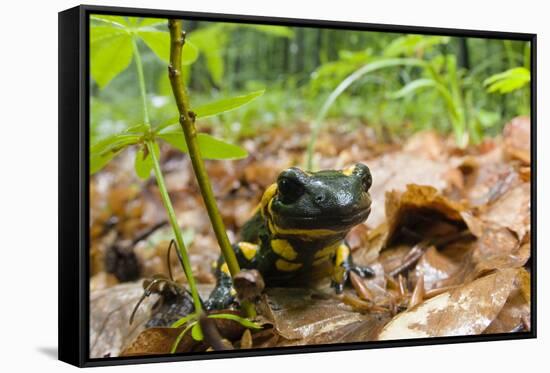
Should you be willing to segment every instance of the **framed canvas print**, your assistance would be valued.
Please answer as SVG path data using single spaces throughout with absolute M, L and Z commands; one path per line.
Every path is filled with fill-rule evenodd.
M 90 366 L 312 352 L 529 338 L 536 337 L 536 247 L 535 242 L 536 34 L 434 28 L 93 6 L 80 6 L 59 13 L 59 358 L 77 366 Z

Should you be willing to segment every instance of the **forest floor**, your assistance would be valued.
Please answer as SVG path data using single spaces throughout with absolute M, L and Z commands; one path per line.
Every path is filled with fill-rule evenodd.
M 353 285 L 337 296 L 326 286 L 315 289 L 267 289 L 257 306 L 264 329 L 251 334 L 230 321 L 217 326 L 235 348 L 254 348 L 445 336 L 519 332 L 530 330 L 531 184 L 529 118 L 516 118 L 505 127 L 501 135 L 465 149 L 458 149 L 451 138 L 443 137 L 434 132 L 420 132 L 403 141 L 379 143 L 368 126 L 348 133 L 333 126 L 322 133 L 316 147 L 316 169 L 340 169 L 358 162 L 368 164 L 373 176 L 372 211 L 366 223 L 356 226 L 347 237 L 356 263 L 373 267 L 376 275 L 369 279 L 353 278 Z M 138 307 L 132 325 L 128 320 L 143 292 L 143 281 L 159 274 L 169 275 L 169 267 L 178 283 L 186 283 L 175 254 L 167 262 L 167 252 L 171 233 L 154 180 L 142 181 L 135 176 L 132 151 L 127 151 L 90 180 L 91 219 L 90 284 L 90 357 L 168 353 L 180 330 L 163 327 L 159 322 L 189 311 L 189 300 L 171 297 L 168 290 L 151 295 Z M 208 161 L 207 167 L 218 203 L 232 242 L 237 241 L 240 228 L 251 215 L 266 187 L 275 181 L 281 170 L 293 165 L 301 165 L 309 134 L 307 125 L 294 127 L 274 128 L 242 143 L 251 156 L 240 161 Z M 162 167 L 170 194 L 191 255 L 192 268 L 205 298 L 215 283 L 211 265 L 219 257 L 219 250 L 187 156 L 165 147 L 161 153 Z M 203 351 L 208 347 L 192 340 L 190 336 L 179 345 L 178 352 Z

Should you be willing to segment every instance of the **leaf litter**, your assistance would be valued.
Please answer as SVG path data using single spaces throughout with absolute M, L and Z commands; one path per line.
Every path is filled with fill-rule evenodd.
M 356 263 L 373 267 L 376 276 L 365 279 L 353 276 L 351 285 L 340 295 L 335 295 L 324 282 L 315 288 L 274 288 L 265 290 L 257 305 L 262 330 L 252 331 L 227 322 L 216 324 L 225 342 L 236 348 L 257 348 L 444 336 L 519 332 L 530 330 L 530 276 L 531 234 L 529 121 L 521 117 L 513 120 L 505 128 L 502 135 L 466 149 L 456 148 L 451 140 L 429 131 L 417 133 L 402 144 L 378 144 L 368 130 L 359 130 L 351 136 L 335 127 L 328 127 L 317 142 L 318 168 L 341 168 L 356 162 L 368 163 L 373 175 L 373 209 L 367 221 L 351 230 L 347 238 Z M 142 283 L 128 275 L 134 273 L 141 279 L 173 272 L 176 281 L 185 286 L 186 281 L 174 255 L 167 264 L 166 253 L 170 234 L 165 224 L 155 183 L 138 180 L 133 174 L 132 155 L 122 155 L 91 179 L 91 357 L 168 353 L 180 330 L 150 321 L 166 319 L 174 309 L 169 301 L 162 304 L 162 296 L 152 295 L 137 309 L 134 323 L 129 327 L 128 319 L 143 290 Z M 244 160 L 206 162 L 217 200 L 231 240 L 235 241 L 242 226 L 251 215 L 264 190 L 284 168 L 301 163 L 308 137 L 307 126 L 299 126 L 295 132 L 276 127 L 242 143 L 252 156 Z M 188 159 L 168 148 L 160 148 L 168 188 L 181 226 L 188 230 L 192 269 L 200 285 L 201 297 L 206 298 L 214 282 L 210 266 L 219 253 Z M 208 351 L 209 347 L 186 335 L 177 352 Z

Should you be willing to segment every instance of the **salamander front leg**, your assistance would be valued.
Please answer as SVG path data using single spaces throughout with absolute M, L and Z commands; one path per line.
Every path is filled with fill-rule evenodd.
M 334 258 L 334 266 L 331 279 L 331 285 L 337 294 L 342 293 L 345 285 L 348 282 L 350 270 L 363 277 L 370 277 L 375 275 L 374 271 L 369 266 L 359 266 L 354 263 L 352 258 L 351 251 L 347 244 L 343 243 L 337 248 L 335 257 Z
M 217 281 L 216 286 L 210 295 L 208 299 L 204 304 L 205 308 L 209 310 L 225 309 L 236 303 L 236 292 L 233 286 L 232 279 L 226 263 L 220 258 L 216 272 Z
M 217 262 L 215 273 L 217 281 L 216 286 L 210 295 L 208 299 L 204 304 L 207 310 L 221 309 L 225 309 L 237 304 L 236 294 L 229 269 L 227 264 L 221 255 Z M 250 269 L 255 268 L 256 261 L 255 258 L 258 251 L 258 247 L 257 245 L 245 242 L 241 242 L 233 246 L 237 259 L 241 268 L 245 268 Z

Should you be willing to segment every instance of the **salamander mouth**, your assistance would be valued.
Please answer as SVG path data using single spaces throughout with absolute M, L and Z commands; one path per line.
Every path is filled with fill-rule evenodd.
M 326 213 L 313 216 L 285 216 L 283 220 L 287 223 L 282 226 L 306 229 L 324 229 L 336 231 L 344 231 L 365 221 L 369 215 L 371 210 L 369 206 L 355 211 L 351 213 L 339 214 Z

